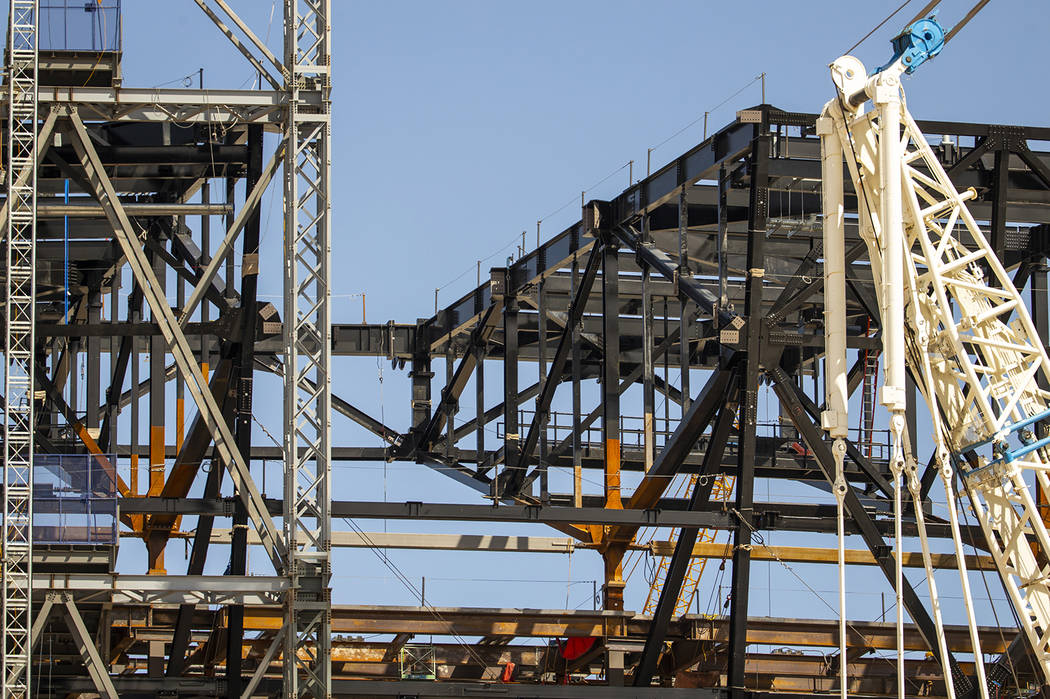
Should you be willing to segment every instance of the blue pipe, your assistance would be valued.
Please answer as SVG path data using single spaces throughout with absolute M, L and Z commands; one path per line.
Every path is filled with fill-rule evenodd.
M 64 318 L 69 325 L 69 276 L 70 271 L 69 248 L 69 224 L 68 215 L 63 215 L 64 223 Z M 64 185 L 64 203 L 68 205 L 69 201 L 69 180 L 66 179 Z
M 1003 457 L 1006 462 L 1011 462 L 1017 458 L 1025 455 L 1045 446 L 1050 445 L 1050 436 L 1036 441 L 1030 444 L 1025 445 L 1015 450 L 1006 452 Z
M 1026 418 L 1015 423 L 1004 425 L 1003 432 L 1011 433 L 1040 420 L 1050 418 L 1050 408 L 1033 416 Z M 958 450 L 958 454 L 984 446 L 994 441 L 998 437 L 994 436 L 989 438 L 972 443 Z

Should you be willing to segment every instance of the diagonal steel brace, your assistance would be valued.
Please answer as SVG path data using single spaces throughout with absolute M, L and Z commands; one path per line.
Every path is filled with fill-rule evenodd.
M 164 295 L 159 292 L 160 284 L 140 245 L 127 215 L 76 110 L 68 109 L 67 113 L 74 130 L 73 145 L 118 241 L 153 313 L 179 371 L 186 378 L 186 387 L 211 431 L 219 457 L 229 471 L 237 491 L 258 531 L 261 541 L 277 572 L 283 572 L 288 552 L 251 475 L 247 463 L 237 447 L 234 437 L 196 362 L 189 344 Z
M 207 293 L 213 279 L 233 247 L 236 240 L 249 218 L 255 211 L 265 191 L 283 160 L 285 147 L 282 143 L 276 150 L 250 193 L 218 248 L 198 280 L 190 296 L 184 305 L 179 323 L 183 329 L 197 306 Z M 232 280 L 227 280 L 227 284 L 232 284 Z
M 200 8 L 258 72 L 276 90 L 281 90 L 282 86 L 251 51 L 240 39 L 203 0 L 194 0 Z M 253 34 L 249 33 L 249 37 L 258 46 L 260 42 Z M 240 19 L 233 15 L 236 22 L 240 23 Z

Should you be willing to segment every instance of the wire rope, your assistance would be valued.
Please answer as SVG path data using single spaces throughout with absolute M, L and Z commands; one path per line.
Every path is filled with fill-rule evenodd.
M 865 41 L 914 0 L 906 0 L 852 46 L 841 55 L 848 55 Z

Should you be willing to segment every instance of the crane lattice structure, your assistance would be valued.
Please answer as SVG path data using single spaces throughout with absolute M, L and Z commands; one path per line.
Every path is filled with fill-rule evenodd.
M 830 67 L 839 95 L 827 104 L 817 127 L 822 139 L 825 210 L 825 262 L 828 353 L 828 406 L 824 424 L 836 441 L 840 527 L 840 618 L 845 619 L 842 543 L 844 427 L 847 402 L 843 312 L 834 310 L 845 295 L 845 250 L 841 161 L 844 157 L 858 200 L 859 230 L 868 250 L 882 315 L 886 376 L 881 401 L 896 414 L 890 421 L 897 447 L 891 462 L 894 483 L 898 612 L 898 693 L 903 697 L 901 490 L 906 485 L 914 503 L 934 616 L 935 634 L 927 643 L 942 659 L 949 697 L 967 690 L 970 682 L 950 662 L 923 514 L 917 466 L 910 444 L 918 435 L 907 435 L 898 416 L 905 362 L 910 370 L 933 418 L 934 464 L 943 482 L 974 653 L 975 673 L 982 697 L 989 694 L 963 552 L 953 478 L 957 472 L 1044 680 L 1050 682 L 1050 565 L 1046 559 L 1050 538 L 1035 493 L 1050 494 L 1050 439 L 1047 429 L 1050 412 L 1050 360 L 1024 300 L 965 203 L 978 195 L 974 189 L 959 192 L 907 108 L 899 78 L 938 54 L 946 42 L 944 29 L 932 18 L 913 22 L 894 42 L 896 53 L 890 64 L 869 76 L 861 62 L 847 55 Z M 875 109 L 863 110 L 869 98 Z
M 284 338 L 285 348 L 284 395 L 285 533 L 289 555 L 287 572 L 291 587 L 285 607 L 287 640 L 284 649 L 284 677 L 286 697 L 328 697 L 331 692 L 331 510 L 331 319 L 330 314 L 331 214 L 331 0 L 286 0 L 285 5 L 285 77 L 288 100 L 285 142 L 285 181 Z M 320 91 L 322 109 L 308 114 L 299 111 L 299 92 L 308 88 Z
M 30 695 L 30 646 L 32 622 L 32 551 L 34 420 L 34 351 L 36 275 L 37 103 L 37 38 L 38 4 L 35 0 L 11 0 L 9 15 L 9 48 L 7 65 L 8 135 L 5 169 L 8 194 L 3 238 L 6 250 L 4 426 L 2 569 L 0 575 L 2 588 L 3 698 L 21 699 Z

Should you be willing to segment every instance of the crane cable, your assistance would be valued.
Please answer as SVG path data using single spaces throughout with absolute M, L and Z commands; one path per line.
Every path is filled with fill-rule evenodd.
M 951 41 L 991 0 L 978 0 L 961 21 L 949 29 L 945 37 L 944 42 L 946 44 Z M 911 21 L 908 26 L 921 19 L 927 16 L 939 5 L 942 0 L 931 0 L 927 4 Z
M 907 26 L 909 26 L 919 20 L 928 17 L 933 10 L 940 4 L 941 0 L 930 0 L 925 7 L 916 14 L 909 22 Z
M 948 31 L 944 40 L 945 45 L 952 39 L 988 4 L 991 0 L 978 0 L 978 1 L 963 18 L 963 19 Z M 851 47 L 842 55 L 849 55 L 859 46 L 913 1 L 906 0 Z M 919 20 L 929 16 L 942 0 L 931 0 L 904 26 L 910 26 Z
M 859 40 L 842 55 L 848 55 L 891 19 L 913 1 L 911 0 L 905 0 L 904 2 Z M 934 5 L 941 0 L 936 0 L 930 3 Z
M 979 0 L 961 21 L 949 30 L 945 38 L 945 45 L 968 23 L 987 5 L 990 0 Z

